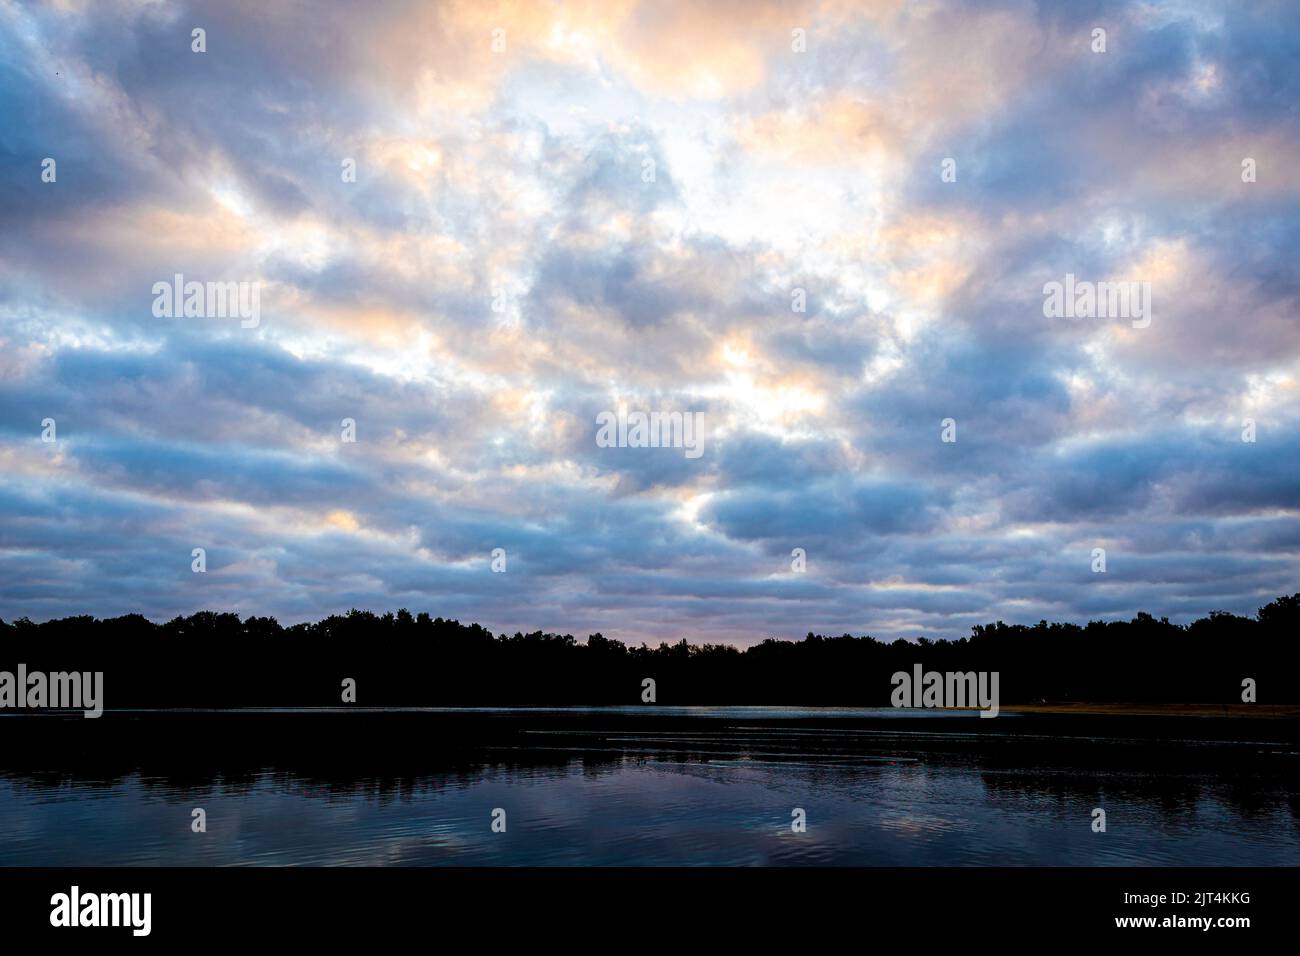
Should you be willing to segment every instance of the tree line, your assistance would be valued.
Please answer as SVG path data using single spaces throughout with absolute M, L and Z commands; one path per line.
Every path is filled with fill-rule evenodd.
M 1241 703 L 1244 680 L 1254 681 L 1259 703 L 1300 703 L 1296 642 L 1300 629 L 1300 594 L 1277 598 L 1251 618 L 1218 611 L 1185 626 L 1141 612 L 1130 621 L 976 625 L 970 636 L 956 640 L 897 640 L 809 634 L 800 641 L 769 639 L 743 649 L 719 644 L 667 643 L 633 646 L 592 633 L 583 643 L 571 635 L 537 632 L 495 635 L 481 626 L 402 610 L 382 615 L 360 610 L 285 627 L 273 618 L 204 611 L 158 624 L 138 614 L 106 619 L 78 615 L 36 623 L 24 618 L 0 625 L 0 670 L 103 671 L 107 710 L 132 707 L 337 706 L 343 702 L 343 681 L 355 681 L 357 706 L 642 704 L 646 678 L 654 681 L 656 704 L 752 704 L 889 706 L 892 674 L 921 665 L 926 671 L 998 671 L 1003 705 L 1043 701 Z

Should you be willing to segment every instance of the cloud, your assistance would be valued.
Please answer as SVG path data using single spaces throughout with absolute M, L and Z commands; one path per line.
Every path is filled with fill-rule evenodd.
M 808 632 L 962 636 L 973 623 L 1162 614 L 1185 621 L 1214 608 L 1246 613 L 1295 584 L 1298 531 L 1298 179 L 1294 12 L 1220 4 L 840 3 L 328 3 L 311 8 L 121 2 L 0 8 L 0 218 L 0 617 L 142 612 L 158 617 L 214 606 L 296 621 L 355 606 L 425 609 L 503 630 L 599 631 L 626 640 L 753 640 Z M 1153 323 L 1044 318 L 1042 286 L 1070 272 L 1087 281 L 1151 281 Z M 174 277 L 260 283 L 263 321 L 153 317 L 151 286 Z M 702 412 L 705 452 L 596 446 L 596 414 L 619 409 Z M 208 574 L 190 572 L 192 548 L 208 549 Z M 1108 548 L 1108 573 L 1091 573 L 1092 548 Z M 190 51 L 193 27 L 207 30 L 207 53 Z M 505 575 L 488 565 L 495 547 L 510 555 Z M 57 159 L 58 182 L 41 181 L 43 158 Z M 1095 25 L 1107 28 L 1107 52 L 1090 49 Z M 807 571 L 791 569 L 793 548 L 806 549 Z

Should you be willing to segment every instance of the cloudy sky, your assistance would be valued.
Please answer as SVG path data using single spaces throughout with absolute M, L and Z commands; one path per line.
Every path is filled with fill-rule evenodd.
M 632 640 L 750 641 L 818 633 L 962 636 L 973 623 L 1130 617 L 1139 608 L 1185 622 L 1216 608 L 1245 613 L 1300 586 L 1300 11 L 1289 3 L 873 2 L 312 3 L 0 2 L 0 618 L 141 612 L 156 620 L 209 607 L 301 621 L 352 607 L 424 610 L 505 631 L 543 629 Z M 1154 320 L 1045 318 L 1043 286 L 1069 273 L 1084 281 L 1150 281 Z M 596 415 L 619 409 L 703 412 L 704 451 L 597 446 Z M 153 284 L 186 280 L 257 283 L 261 318 L 156 317 Z M 206 549 L 207 573 L 192 572 L 193 548 Z M 505 549 L 506 572 L 491 571 L 492 549 Z

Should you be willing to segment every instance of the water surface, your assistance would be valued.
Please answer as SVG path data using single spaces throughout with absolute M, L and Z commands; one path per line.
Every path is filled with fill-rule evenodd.
M 0 767 L 0 863 L 7 865 L 826 865 L 1279 865 L 1300 863 L 1300 807 L 1296 784 L 1297 756 L 1285 742 L 1161 740 L 1077 733 L 1079 723 L 1058 726 L 1007 715 L 992 738 L 979 721 L 849 709 L 705 708 L 533 710 L 481 708 L 323 716 L 307 710 L 261 715 L 257 730 L 221 731 L 232 722 L 219 714 L 189 715 L 159 738 L 159 722 L 183 717 L 105 715 L 129 731 L 123 754 L 53 746 Z M 207 811 L 207 833 L 191 832 L 192 809 Z M 1107 813 L 1107 832 L 1094 833 L 1091 824 L 1097 806 Z M 506 833 L 490 830 L 496 808 L 505 809 Z M 807 831 L 792 832 L 792 810 L 806 813 Z M 27 732 L 5 719 L 0 731 L 9 740 Z M 82 733 L 67 720 L 59 734 Z

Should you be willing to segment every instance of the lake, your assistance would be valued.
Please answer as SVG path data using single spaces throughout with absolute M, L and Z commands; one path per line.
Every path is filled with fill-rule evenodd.
M 451 709 L 111 712 L 96 720 L 7 715 L 0 719 L 0 863 L 7 865 L 864 865 L 1187 865 L 1268 866 L 1300 863 L 1300 763 L 1291 722 L 1052 717 L 1006 713 L 993 721 L 951 712 L 808 708 Z M 206 811 L 206 833 L 191 832 L 193 809 Z M 1106 811 L 1106 832 L 1092 832 L 1095 807 Z M 791 829 L 796 807 L 806 815 L 805 832 Z M 504 810 L 505 832 L 491 829 L 495 810 Z

